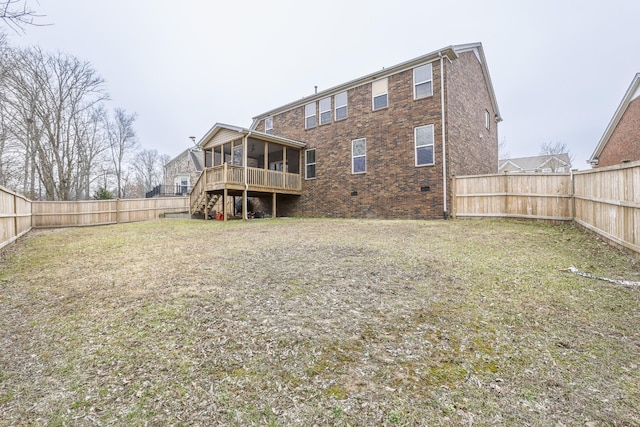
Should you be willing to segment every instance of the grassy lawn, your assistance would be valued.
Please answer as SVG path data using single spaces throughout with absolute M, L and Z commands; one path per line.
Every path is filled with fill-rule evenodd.
M 35 232 L 0 253 L 0 425 L 338 425 L 537 425 L 640 425 L 640 289 L 580 277 L 565 270 L 571 266 L 598 276 L 640 281 L 640 262 L 566 225 L 508 221 L 260 220 L 246 223 L 166 219 L 153 222 Z

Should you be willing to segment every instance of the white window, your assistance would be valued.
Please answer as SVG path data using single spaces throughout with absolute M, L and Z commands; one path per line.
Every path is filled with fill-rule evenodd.
M 372 85 L 373 110 L 376 110 L 388 107 L 388 79 L 384 78 L 373 82 Z
M 327 98 L 322 99 L 319 101 L 320 119 L 320 125 L 330 123 L 331 121 L 331 98 L 329 97 Z
M 267 117 L 265 120 L 265 133 L 269 134 L 273 134 L 273 118 L 271 117 Z
M 347 91 L 334 95 L 335 115 L 335 120 L 339 120 L 347 118 L 348 111 L 347 108 Z
M 417 99 L 433 95 L 432 86 L 432 64 L 427 64 L 413 69 L 414 87 L 414 99 Z
M 189 181 L 189 176 L 179 176 L 174 179 L 175 187 L 175 194 L 178 195 L 182 194 L 186 194 L 188 193 Z
M 434 125 L 427 125 L 425 126 L 418 127 L 414 129 L 415 137 L 415 166 L 434 165 Z
M 314 102 L 306 105 L 305 106 L 305 128 L 308 129 L 316 126 L 316 103 Z
M 305 151 L 305 179 L 312 179 L 316 178 L 316 156 L 315 149 L 309 149 Z
M 352 174 L 362 173 L 366 173 L 366 138 L 360 138 L 352 141 Z
M 485 110 L 485 126 L 487 130 L 490 130 L 490 114 L 488 110 Z

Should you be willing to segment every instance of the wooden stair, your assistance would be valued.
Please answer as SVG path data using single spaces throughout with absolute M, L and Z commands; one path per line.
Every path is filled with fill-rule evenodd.
M 213 207 L 221 197 L 219 194 L 214 194 L 210 197 L 208 197 L 207 193 L 203 192 L 197 199 L 197 200 L 191 207 L 191 215 L 198 213 L 210 212 Z

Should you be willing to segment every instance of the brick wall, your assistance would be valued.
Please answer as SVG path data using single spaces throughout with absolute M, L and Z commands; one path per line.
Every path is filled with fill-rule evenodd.
M 335 122 L 332 99 L 332 123 L 304 129 L 304 105 L 273 116 L 274 134 L 306 142 L 309 148 L 316 148 L 316 167 L 317 179 L 303 180 L 303 195 L 298 198 L 278 200 L 278 214 L 314 217 L 435 219 L 443 217 L 444 205 L 442 174 L 442 144 L 440 60 L 432 61 L 433 95 L 419 100 L 413 100 L 413 70 L 409 69 L 388 77 L 388 108 L 372 112 L 372 96 L 371 83 L 366 83 L 348 90 L 348 118 Z M 449 119 L 453 120 L 454 144 L 472 144 L 472 147 L 447 148 L 457 160 L 455 171 L 478 171 L 489 173 L 497 171 L 497 134 L 494 121 L 485 141 L 477 142 L 478 126 L 484 127 L 484 112 L 487 107 L 494 116 L 479 65 L 470 51 L 451 64 L 445 63 L 446 72 L 451 67 L 452 77 L 447 81 L 453 88 L 448 99 L 456 107 Z M 415 167 L 414 127 L 434 124 L 434 165 Z M 351 140 L 366 137 L 366 174 L 352 174 L 351 155 Z M 257 130 L 264 131 L 264 120 L 256 125 Z M 470 96 L 472 105 L 465 105 L 465 98 Z M 492 142 L 496 147 L 487 151 Z M 477 72 L 479 76 L 467 76 Z M 304 160 L 301 168 L 304 174 Z
M 636 98 L 628 106 L 626 110 L 601 153 L 598 159 L 598 166 L 602 167 L 620 164 L 624 160 L 636 161 L 640 160 L 640 98 Z
M 498 172 L 498 133 L 495 118 L 496 112 L 492 105 L 488 86 L 483 75 L 481 65 L 473 52 L 465 52 L 460 55 L 459 59 L 450 64 L 447 70 L 446 80 L 447 84 L 447 141 L 449 161 L 447 165 L 449 176 L 455 175 L 459 176 L 468 175 L 494 174 Z M 485 116 L 488 111 L 489 118 L 489 129 L 487 129 Z

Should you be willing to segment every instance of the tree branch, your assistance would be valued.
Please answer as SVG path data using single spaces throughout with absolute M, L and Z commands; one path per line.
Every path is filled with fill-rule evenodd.
M 36 22 L 34 18 L 39 18 L 43 16 L 36 13 L 36 11 L 29 7 L 26 0 L 0 0 L 0 19 L 10 28 L 17 33 L 26 33 L 25 27 L 30 26 L 44 26 L 50 24 L 41 24 Z

